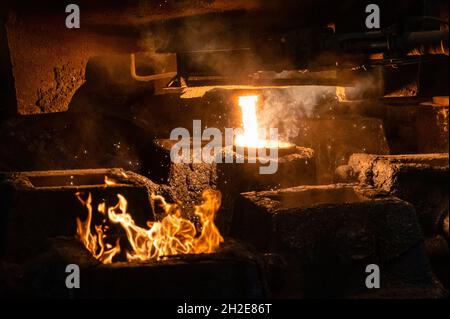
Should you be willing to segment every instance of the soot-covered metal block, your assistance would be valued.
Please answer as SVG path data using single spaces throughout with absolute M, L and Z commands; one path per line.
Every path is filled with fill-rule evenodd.
M 315 184 L 316 178 L 315 154 L 313 149 L 295 146 L 284 149 L 280 148 L 276 157 L 270 158 L 269 149 L 266 153 L 266 159 L 269 163 L 261 163 L 261 159 L 257 155 L 253 157 L 253 163 L 251 156 L 245 147 L 243 155 L 238 155 L 235 150 L 227 150 L 224 152 L 232 152 L 233 163 L 223 163 L 218 165 L 219 185 L 225 189 L 230 186 L 234 192 L 241 192 L 255 190 L 259 190 L 276 189 L 285 187 L 309 184 Z M 270 165 L 277 168 L 271 173 L 263 173 L 262 168 Z M 237 158 L 241 158 L 242 163 L 238 162 Z
M 153 218 L 150 202 L 150 194 L 158 192 L 158 186 L 140 175 L 120 169 L 90 169 L 86 170 L 71 170 L 9 173 L 2 176 L 0 186 L 2 215 L 1 220 L 1 240 L 2 254 L 5 259 L 20 260 L 28 259 L 36 253 L 47 238 L 61 235 L 72 236 L 76 233 L 75 221 L 77 217 L 85 218 L 86 209 L 77 198 L 75 194 L 81 191 L 86 197 L 88 193 L 92 193 L 92 206 L 96 207 L 104 199 L 108 205 L 115 205 L 118 201 L 117 194 L 121 194 L 129 200 L 129 208 L 136 220 L 144 223 Z M 112 182 L 105 184 L 105 176 Z
M 178 298 L 182 299 L 191 298 L 262 298 L 268 295 L 264 276 L 263 262 L 259 254 L 251 251 L 235 241 L 227 239 L 216 252 L 210 254 L 188 255 L 177 255 L 162 261 L 134 262 L 122 262 L 105 265 L 98 262 L 90 254 L 79 242 L 72 238 L 59 238 L 49 240 L 47 249 L 35 262 L 35 267 L 27 272 L 25 276 L 30 278 L 29 285 L 24 287 L 33 295 L 41 297 L 76 298 Z M 76 264 L 80 266 L 80 289 L 67 289 L 65 282 L 67 275 L 65 271 L 67 264 Z
M 156 139 L 153 143 L 149 156 L 151 163 L 149 163 L 150 170 L 149 175 L 153 181 L 165 186 L 166 192 L 170 195 L 173 200 L 178 201 L 189 207 L 199 203 L 202 191 L 209 188 L 214 188 L 217 180 L 216 163 L 207 163 L 203 162 L 197 163 L 175 163 L 171 161 L 170 154 L 172 148 L 177 141 L 166 139 Z
M 277 169 L 274 174 L 260 174 L 260 166 L 266 166 L 270 163 L 262 164 L 258 158 L 250 163 L 248 151 L 244 151 L 243 155 L 238 155 L 235 148 L 229 147 L 221 148 L 222 163 L 201 161 L 197 163 L 193 162 L 192 142 L 185 146 L 191 149 L 190 156 L 190 163 L 174 163 L 170 157 L 170 152 L 176 141 L 165 139 L 155 139 L 148 158 L 151 159 L 149 176 L 154 181 L 160 184 L 170 199 L 181 203 L 188 210 L 198 203 L 202 191 L 208 188 L 218 188 L 222 194 L 222 201 L 221 210 L 217 217 L 217 222 L 222 233 L 227 234 L 232 217 L 232 209 L 235 197 L 243 191 L 273 189 L 284 187 L 307 184 L 314 184 L 316 180 L 315 159 L 314 150 L 307 148 L 293 146 L 287 149 L 280 149 L 276 161 Z M 232 163 L 224 163 L 227 155 L 232 159 Z M 239 156 L 242 162 L 236 161 Z
M 411 204 L 394 197 L 385 196 L 372 189 L 364 189 L 348 183 L 322 186 L 302 186 L 273 191 L 254 192 L 242 193 L 237 201 L 231 234 L 256 246 L 260 251 L 278 253 L 287 259 L 290 286 L 284 289 L 292 289 L 306 295 L 324 294 L 341 295 L 364 289 L 365 267 L 373 263 L 382 267 L 387 275 L 388 266 L 406 258 L 412 263 L 402 268 L 406 280 L 414 281 L 418 275 L 426 284 L 431 284 L 431 274 L 424 251 L 420 244 L 423 240 L 415 211 Z M 329 287 L 326 292 L 318 286 Z
M 222 193 L 222 201 L 221 214 L 218 215 L 218 222 L 223 232 L 228 233 L 233 216 L 234 203 L 235 199 L 241 192 L 277 189 L 284 187 L 312 184 L 316 184 L 316 167 L 314 150 L 302 147 L 294 146 L 284 150 L 279 148 L 278 158 L 275 159 L 277 167 L 276 173 L 270 174 L 261 174 L 260 169 L 263 165 L 268 167 L 269 163 L 261 164 L 258 158 L 253 163 L 249 163 L 249 154 L 244 152 L 243 163 L 236 162 L 236 158 L 242 155 L 237 155 L 235 150 L 227 149 L 224 152 L 232 152 L 233 163 L 226 163 L 218 164 L 218 187 Z
M 445 216 L 448 216 L 449 206 L 449 160 L 448 153 L 439 153 L 435 154 L 393 155 L 383 155 L 355 154 L 351 156 L 348 164 L 350 171 L 362 184 L 372 186 L 409 202 L 413 204 L 417 212 L 422 229 L 426 237 L 432 237 L 442 231 L 442 226 Z

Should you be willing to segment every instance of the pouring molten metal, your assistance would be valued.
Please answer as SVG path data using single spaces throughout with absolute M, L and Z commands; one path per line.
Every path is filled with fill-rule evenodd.
M 243 134 L 237 135 L 235 139 L 235 145 L 242 147 L 255 148 L 287 148 L 293 145 L 290 143 L 277 140 L 267 139 L 261 137 L 260 130 L 258 125 L 257 108 L 258 96 L 251 95 L 253 96 L 240 96 L 237 104 L 241 107 L 243 130 Z

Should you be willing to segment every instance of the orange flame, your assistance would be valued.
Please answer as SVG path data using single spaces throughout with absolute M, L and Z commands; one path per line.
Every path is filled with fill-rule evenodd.
M 77 235 L 80 240 L 92 255 L 103 263 L 108 264 L 112 262 L 112 258 L 117 254 L 120 253 L 120 249 L 119 240 L 116 240 L 116 244 L 115 247 L 110 247 L 110 245 L 106 245 L 106 251 L 105 248 L 104 238 L 106 237 L 104 234 L 104 229 L 102 226 L 98 225 L 94 227 L 96 232 L 94 233 L 91 232 L 92 215 L 92 197 L 90 192 L 87 199 L 83 200 L 80 193 L 76 193 L 76 195 L 79 200 L 87 209 L 88 215 L 85 221 L 81 221 L 78 217 L 76 220 L 77 228 Z
M 99 205 L 98 211 L 106 216 L 111 223 L 120 225 L 124 231 L 131 249 L 125 253 L 128 261 L 145 261 L 153 259 L 158 260 L 170 255 L 189 254 L 212 253 L 218 248 L 223 239 L 214 223 L 214 217 L 220 206 L 221 200 L 220 192 L 212 190 L 205 190 L 202 195 L 204 201 L 201 205 L 195 206 L 195 214 L 199 219 L 202 229 L 198 232 L 195 226 L 190 220 L 183 218 L 180 206 L 176 204 L 168 204 L 162 196 L 155 195 L 151 196 L 153 203 L 158 200 L 166 213 L 160 222 L 147 222 L 148 229 L 136 225 L 131 215 L 127 210 L 128 203 L 124 196 L 118 194 L 118 204 L 108 209 L 104 203 Z M 103 240 L 105 236 L 100 226 L 94 226 L 96 234 L 91 233 L 92 214 L 91 195 L 89 194 L 88 200 L 84 201 L 78 197 L 87 208 L 89 217 L 83 222 L 77 219 L 77 233 L 80 240 L 95 258 L 104 263 L 111 263 L 114 256 L 120 252 L 119 240 L 116 241 L 116 247 L 105 250 Z
M 107 176 L 104 176 L 104 181 L 107 186 L 109 186 L 116 185 L 118 183 L 115 180 Z

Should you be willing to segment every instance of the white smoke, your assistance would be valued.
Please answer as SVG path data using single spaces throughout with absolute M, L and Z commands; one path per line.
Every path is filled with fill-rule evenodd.
M 327 101 L 336 100 L 336 86 L 299 86 L 280 89 L 276 89 L 264 90 L 262 94 L 264 102 L 262 108 L 258 113 L 259 123 L 259 127 L 271 128 L 278 128 L 279 132 L 279 137 L 281 140 L 290 141 L 298 135 L 299 131 L 299 122 L 304 118 L 314 117 L 316 107 Z

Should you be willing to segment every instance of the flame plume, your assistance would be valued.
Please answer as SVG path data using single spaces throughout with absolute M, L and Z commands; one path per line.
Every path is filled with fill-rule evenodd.
M 95 234 L 91 232 L 92 216 L 92 197 L 90 192 L 87 199 L 83 200 L 80 193 L 75 193 L 78 199 L 87 209 L 87 217 L 85 221 L 81 221 L 78 217 L 76 220 L 77 228 L 77 236 L 84 245 L 88 251 L 90 251 L 92 255 L 103 263 L 108 264 L 112 262 L 112 258 L 117 254 L 120 253 L 120 248 L 119 241 L 117 238 L 115 247 L 107 247 L 110 245 L 105 245 L 104 240 L 105 237 L 103 227 L 100 225 L 94 226 L 95 230 Z
M 161 221 L 153 222 L 147 221 L 148 229 L 136 225 L 132 216 L 128 211 L 128 202 L 123 195 L 117 194 L 118 202 L 115 206 L 107 208 L 104 202 L 98 206 L 98 210 L 101 214 L 105 215 L 110 223 L 119 225 L 124 231 L 131 250 L 125 252 L 128 261 L 145 261 L 154 259 L 159 260 L 167 256 L 183 254 L 192 254 L 211 253 L 215 251 L 223 240 L 218 229 L 214 223 L 214 217 L 221 204 L 221 193 L 213 190 L 207 190 L 202 193 L 203 203 L 195 207 L 195 214 L 201 223 L 201 230 L 197 231 L 195 225 L 189 220 L 182 217 L 180 205 L 167 203 L 163 197 L 158 195 L 151 195 L 152 202 L 159 202 L 165 213 Z M 85 202 L 77 193 L 78 198 L 87 209 L 88 213 L 86 220 L 82 222 L 77 217 L 77 236 L 94 257 L 104 263 L 111 263 L 113 258 L 120 252 L 120 243 L 118 238 L 115 247 L 105 247 L 104 240 L 105 236 L 103 227 L 94 225 L 95 233 L 91 233 L 92 217 L 91 193 Z

